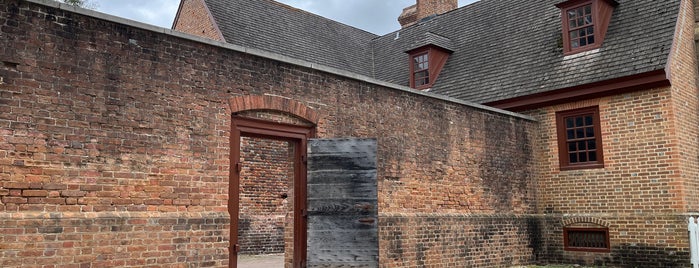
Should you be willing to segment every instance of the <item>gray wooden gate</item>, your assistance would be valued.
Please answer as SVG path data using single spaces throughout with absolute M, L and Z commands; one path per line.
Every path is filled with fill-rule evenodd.
M 375 139 L 310 139 L 308 145 L 308 236 L 307 267 L 378 267 L 378 214 L 376 154 L 377 143 Z

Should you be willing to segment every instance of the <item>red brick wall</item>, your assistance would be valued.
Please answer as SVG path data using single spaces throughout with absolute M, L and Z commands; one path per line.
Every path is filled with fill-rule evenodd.
M 682 212 L 688 212 L 699 213 L 699 130 L 697 126 L 699 122 L 699 90 L 697 90 L 697 60 L 694 40 L 695 18 L 693 1 L 683 1 L 675 36 L 669 67 L 670 77 L 672 85 L 672 113 L 674 120 L 674 127 L 678 148 L 678 160 L 681 167 L 679 182 L 682 182 L 682 194 L 684 198 Z
M 447 12 L 458 8 L 458 0 L 417 0 L 417 21 L 435 14 L 442 14 Z
M 532 238 L 525 226 L 515 220 L 498 223 L 478 221 L 483 217 L 509 218 L 536 212 L 531 154 L 534 121 L 402 91 L 192 41 L 100 20 L 20 1 L 0 1 L 0 75 L 5 83 L 0 86 L 0 189 L 1 232 L 18 234 L 1 238 L 33 242 L 32 246 L 0 252 L 0 267 L 33 266 L 50 261 L 60 268 L 73 265 L 120 266 L 122 261 L 155 262 L 158 267 L 206 266 L 225 267 L 227 263 L 228 223 L 227 216 L 230 118 L 228 99 L 245 95 L 270 95 L 292 99 L 313 108 L 320 116 L 317 128 L 318 137 L 378 137 L 380 243 L 401 241 L 404 247 L 381 248 L 381 267 L 407 267 L 420 261 L 437 266 L 488 257 L 483 267 L 528 264 L 537 243 L 522 243 Z M 119 222 L 108 227 L 83 230 L 73 237 L 38 234 L 17 218 L 42 219 L 34 225 L 45 230 L 88 224 L 97 217 Z M 470 230 L 489 230 L 479 240 L 480 250 L 461 253 L 464 244 L 454 243 L 454 238 L 465 238 L 454 225 L 468 222 Z M 121 244 L 96 251 L 90 241 L 108 234 L 111 242 Z M 87 252 L 77 259 L 70 246 L 78 243 Z M 504 239 L 500 233 L 517 234 L 519 239 Z M 405 235 L 394 236 L 389 228 L 399 228 Z M 453 225 L 421 223 L 443 220 Z M 132 246 L 153 245 L 145 252 Z M 153 235 L 159 240 L 143 240 L 143 236 Z M 279 118 L 279 113 L 268 113 L 269 119 Z M 406 253 L 397 259 L 393 258 L 404 248 Z M 207 224 L 195 227 L 200 219 Z
M 693 1 L 683 1 L 668 71 L 672 86 L 543 108 L 525 112 L 541 121 L 537 137 L 534 141 L 537 160 L 536 175 L 539 179 L 538 201 L 539 211 L 545 215 L 543 222 L 544 229 L 543 242 L 546 254 L 542 260 L 557 263 L 564 262 L 597 265 L 616 265 L 626 267 L 685 267 L 689 265 L 688 241 L 686 227 L 687 212 L 696 212 L 699 185 L 697 181 L 698 145 L 697 124 L 699 123 L 696 81 L 696 60 L 693 39 L 694 16 Z M 559 166 L 555 119 L 555 112 L 590 106 L 599 106 L 605 167 L 600 169 L 561 171 Z M 581 216 L 608 223 L 611 241 L 611 253 L 587 253 L 563 251 L 562 223 Z
M 398 20 L 402 27 L 404 28 L 412 25 L 427 17 L 434 15 L 442 14 L 447 12 L 458 8 L 458 0 L 417 0 L 415 5 L 412 5 L 403 9 L 403 11 L 399 17 Z
M 683 260 L 688 260 L 686 230 L 682 212 L 683 192 L 678 182 L 681 165 L 677 160 L 679 147 L 671 140 L 674 135 L 671 93 L 671 88 L 659 88 L 644 91 L 554 106 L 526 112 L 540 120 L 539 132 L 534 142 L 536 144 L 539 210 L 546 216 L 549 233 L 545 236 L 548 260 L 555 262 L 565 261 L 601 265 L 627 265 L 630 260 L 655 267 L 658 262 L 668 263 L 668 267 L 684 264 Z M 555 112 L 599 105 L 605 168 L 561 171 L 559 166 Z M 608 253 L 586 253 L 563 251 L 562 225 L 561 221 L 580 216 L 586 216 L 609 222 L 612 252 Z
M 215 40 L 218 41 L 225 41 L 222 34 L 216 25 L 207 6 L 205 5 L 204 0 L 185 0 L 181 2 L 180 10 L 173 25 L 173 29 L 182 32 Z
M 241 142 L 241 159 L 242 169 L 240 177 L 240 211 L 238 233 L 241 250 L 240 254 L 256 255 L 263 254 L 284 253 L 285 246 L 284 239 L 287 232 L 293 236 L 293 149 L 288 142 L 256 138 L 242 137 Z M 293 239 L 289 245 L 293 246 Z

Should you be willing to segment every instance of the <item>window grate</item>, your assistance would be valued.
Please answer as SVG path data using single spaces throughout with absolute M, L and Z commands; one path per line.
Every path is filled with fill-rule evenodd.
M 608 229 L 596 228 L 564 228 L 564 243 L 565 250 L 572 251 L 608 252 L 610 250 L 609 235 Z

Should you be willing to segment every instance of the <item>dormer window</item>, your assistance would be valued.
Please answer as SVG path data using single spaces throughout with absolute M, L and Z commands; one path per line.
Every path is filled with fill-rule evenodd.
M 426 32 L 423 36 L 419 38 L 405 51 L 409 56 L 409 67 L 410 75 L 409 86 L 414 89 L 427 90 L 433 86 L 437 79 L 449 56 L 453 52 L 451 40 L 445 37 L 430 32 Z
M 432 45 L 426 46 L 408 51 L 410 62 L 410 87 L 416 89 L 425 90 L 431 88 L 436 81 L 448 58 L 451 51 Z
M 619 4 L 613 0 L 571 0 L 555 5 L 562 10 L 563 38 L 564 53 L 568 55 L 601 47 L 609 24 L 614 7 Z

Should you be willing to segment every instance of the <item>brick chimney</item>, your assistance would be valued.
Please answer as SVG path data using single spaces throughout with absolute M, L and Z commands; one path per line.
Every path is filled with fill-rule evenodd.
M 402 27 L 403 28 L 407 27 L 414 24 L 427 17 L 434 15 L 442 14 L 455 9 L 458 8 L 458 0 L 417 0 L 416 4 L 403 9 L 403 13 L 399 16 L 398 20 Z

